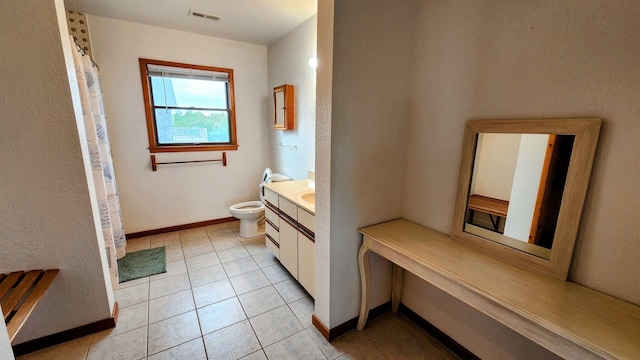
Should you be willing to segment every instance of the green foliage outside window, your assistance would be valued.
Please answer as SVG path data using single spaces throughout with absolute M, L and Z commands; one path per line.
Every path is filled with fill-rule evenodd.
M 210 142 L 229 142 L 229 127 L 228 114 L 225 112 L 209 112 L 206 114 L 200 111 L 178 111 L 173 113 L 173 127 L 176 128 L 182 127 L 187 128 L 207 128 L 207 140 Z

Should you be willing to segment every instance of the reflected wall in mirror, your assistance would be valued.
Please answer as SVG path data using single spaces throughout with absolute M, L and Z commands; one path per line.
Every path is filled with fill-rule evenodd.
M 601 119 L 541 119 L 537 120 L 471 120 L 467 124 L 452 237 L 482 248 L 504 258 L 564 280 L 567 276 L 586 192 L 601 123 Z
M 292 130 L 294 127 L 294 86 L 286 84 L 274 88 L 274 129 L 279 130 Z

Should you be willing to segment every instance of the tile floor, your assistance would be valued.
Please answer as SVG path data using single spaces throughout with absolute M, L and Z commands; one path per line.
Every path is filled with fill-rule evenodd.
M 53 359 L 73 360 L 78 359 L 146 359 L 150 360 L 173 359 L 342 359 L 457 359 L 453 354 L 407 319 L 390 313 L 369 321 L 364 331 L 354 330 L 329 344 L 311 323 L 311 316 L 314 310 L 313 300 L 279 263 L 265 246 L 264 237 L 244 239 L 237 236 L 238 222 L 222 224 L 130 240 L 128 244 L 128 252 L 162 246 L 167 248 L 167 273 L 123 283 L 114 293 L 120 307 L 117 327 L 19 357 L 18 360 Z

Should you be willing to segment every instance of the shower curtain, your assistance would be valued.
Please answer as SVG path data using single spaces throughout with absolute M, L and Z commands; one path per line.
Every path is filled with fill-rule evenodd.
M 94 181 L 103 234 L 106 248 L 107 259 L 113 288 L 117 289 L 118 281 L 117 259 L 124 257 L 126 253 L 126 242 L 122 223 L 117 190 L 114 174 L 109 141 L 103 104 L 101 87 L 97 71 L 94 67 L 89 56 L 84 56 L 78 51 L 74 51 L 74 62 L 81 98 L 82 110 Z M 70 43 L 74 43 L 72 36 Z

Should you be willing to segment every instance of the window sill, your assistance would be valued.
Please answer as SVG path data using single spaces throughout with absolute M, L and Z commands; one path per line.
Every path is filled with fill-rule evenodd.
M 235 144 L 225 144 L 223 145 L 214 145 L 192 146 L 167 146 L 149 147 L 150 153 L 179 152 L 189 152 L 212 151 L 220 151 L 237 150 L 239 145 Z

